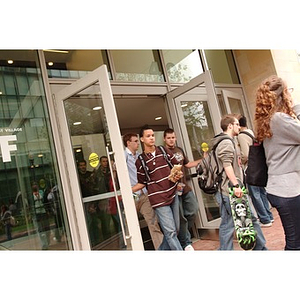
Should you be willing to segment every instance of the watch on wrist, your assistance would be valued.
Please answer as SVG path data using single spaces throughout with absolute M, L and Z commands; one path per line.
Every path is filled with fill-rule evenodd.
M 239 184 L 235 184 L 237 185 L 233 185 L 233 187 L 238 188 L 240 187 Z

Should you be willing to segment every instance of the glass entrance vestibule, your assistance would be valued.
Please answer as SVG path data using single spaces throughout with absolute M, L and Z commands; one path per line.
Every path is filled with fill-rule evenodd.
M 17 225 L 9 227 L 13 239 L 8 239 L 5 225 L 2 226 L 2 246 L 6 249 L 102 249 L 107 250 L 130 249 L 144 249 L 146 240 L 141 234 L 143 221 L 137 216 L 128 180 L 126 164 L 124 160 L 121 134 L 130 131 L 138 132 L 139 127 L 146 123 L 146 119 L 150 114 L 152 119 L 156 119 L 154 125 L 158 144 L 162 144 L 162 131 L 169 126 L 174 127 L 177 133 L 179 143 L 185 150 L 190 160 L 197 159 L 200 153 L 199 146 L 217 132 L 220 114 L 226 112 L 244 112 L 245 106 L 241 87 L 214 87 L 210 72 L 203 72 L 186 83 L 170 88 L 163 84 L 121 84 L 113 81 L 117 69 L 122 67 L 108 68 L 107 75 L 96 75 L 98 71 L 86 72 L 80 80 L 66 80 L 50 79 L 46 67 L 46 56 L 37 58 L 35 51 L 27 51 L 31 61 L 35 59 L 36 74 L 35 79 L 22 78 L 31 74 L 30 68 L 15 68 L 3 67 L 3 71 L 12 70 L 2 77 L 1 94 L 1 104 L 4 108 L 3 131 L 9 137 L 2 137 L 1 155 L 3 159 L 1 169 L 3 185 L 7 185 L 12 178 L 17 181 L 7 196 L 1 192 L 1 203 L 10 204 L 22 207 L 16 214 Z M 217 228 L 219 220 L 218 209 L 213 199 L 206 199 L 200 192 L 195 180 L 191 178 L 191 185 L 201 205 L 195 228 Z M 84 189 L 80 178 L 84 169 L 95 174 L 95 184 L 92 191 Z M 22 167 L 19 171 L 17 163 L 20 148 L 24 149 L 22 153 Z M 165 78 L 157 74 L 153 76 L 144 76 L 145 81 L 154 78 Z M 116 62 L 120 53 L 110 53 L 109 60 L 113 56 Z M 13 108 L 13 97 L 18 109 L 12 112 Z M 12 161 L 4 161 L 8 152 Z M 132 78 L 119 75 L 118 80 Z M 15 126 L 17 115 L 21 126 Z M 39 218 L 38 212 L 43 212 L 45 218 Z M 188 116 L 197 111 L 193 120 Z M 41 197 L 40 208 L 36 199 Z M 161 73 L 166 74 L 164 66 Z

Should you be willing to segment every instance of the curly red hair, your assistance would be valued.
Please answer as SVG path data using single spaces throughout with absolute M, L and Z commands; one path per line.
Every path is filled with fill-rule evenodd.
M 263 81 L 257 90 L 256 97 L 256 108 L 254 121 L 255 123 L 255 131 L 257 140 L 261 142 L 266 138 L 272 137 L 272 133 L 270 127 L 270 121 L 275 112 L 282 112 L 287 114 L 296 119 L 296 115 L 293 109 L 292 104 L 292 98 L 288 92 L 286 82 L 282 78 L 272 75 Z

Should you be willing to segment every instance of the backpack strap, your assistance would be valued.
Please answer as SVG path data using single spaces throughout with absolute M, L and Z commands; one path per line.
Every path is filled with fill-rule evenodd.
M 147 165 L 146 164 L 146 163 L 142 154 L 141 153 L 138 157 L 138 158 L 141 162 L 143 168 L 148 182 L 149 180 L 150 182 L 150 178 Z
M 253 143 L 254 145 L 255 140 L 256 140 L 254 136 L 250 133 L 246 131 L 242 131 L 238 134 L 245 134 L 252 138 Z
M 219 171 L 219 166 L 218 161 L 216 155 L 216 149 L 217 147 L 223 140 L 228 139 L 232 141 L 234 147 L 235 149 L 235 145 L 232 139 L 233 138 L 231 138 L 226 134 L 220 133 L 222 134 L 220 134 L 215 137 L 221 137 L 217 143 L 212 147 L 212 151 L 214 158 L 216 162 L 217 168 L 217 173 L 218 175 L 222 173 L 224 171 L 224 167 L 223 169 L 220 173 Z
M 171 170 L 173 167 L 173 165 L 169 159 L 169 158 L 164 147 L 160 145 L 158 147 L 163 154 L 165 159 L 168 164 Z
M 138 158 L 141 162 L 143 169 L 144 169 L 147 180 L 147 181 L 151 181 L 150 180 L 149 170 L 144 159 L 143 155 L 141 153 L 138 157 Z M 173 167 L 173 165 L 170 160 L 168 156 L 164 147 L 160 145 L 156 147 L 159 148 L 163 155 L 171 170 Z

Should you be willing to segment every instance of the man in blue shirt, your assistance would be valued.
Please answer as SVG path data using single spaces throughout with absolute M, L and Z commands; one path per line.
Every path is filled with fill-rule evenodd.
M 140 191 L 136 192 L 137 196 L 136 205 L 137 212 L 142 214 L 147 224 L 152 240 L 155 249 L 157 250 L 161 244 L 163 239 L 163 235 L 161 231 L 154 211 L 152 208 L 147 195 L 147 190 L 148 189 L 144 188 Z M 123 136 L 123 143 L 125 147 L 125 156 L 129 174 L 131 186 L 137 185 L 137 172 L 135 163 L 140 153 L 138 152 L 139 142 L 138 135 L 134 133 L 128 133 Z

